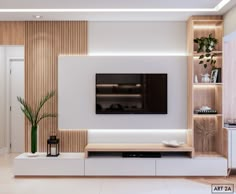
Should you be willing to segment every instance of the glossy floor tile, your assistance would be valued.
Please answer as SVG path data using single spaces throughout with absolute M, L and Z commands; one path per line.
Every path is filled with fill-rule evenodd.
M 71 178 L 61 177 L 47 178 L 49 177 L 14 178 L 13 173 L 13 160 L 16 154 L 8 154 L 4 155 L 0 155 L 0 194 L 211 194 L 211 182 L 233 183 L 236 181 L 235 177 L 225 178 L 192 178 L 173 178 L 143 177 L 135 178 L 129 177 L 125 178 L 113 177 L 79 177 Z

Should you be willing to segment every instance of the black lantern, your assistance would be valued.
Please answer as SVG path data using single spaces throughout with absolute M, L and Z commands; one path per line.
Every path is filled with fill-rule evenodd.
M 50 157 L 55 157 L 59 156 L 60 152 L 59 154 L 59 139 L 56 138 L 56 136 L 50 136 L 50 137 L 47 141 L 47 156 Z

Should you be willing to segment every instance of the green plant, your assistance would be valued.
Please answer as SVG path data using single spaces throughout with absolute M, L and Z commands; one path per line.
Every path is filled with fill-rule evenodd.
M 210 33 L 208 37 L 203 37 L 194 39 L 194 43 L 198 44 L 198 48 L 197 53 L 202 53 L 199 57 L 199 64 L 203 64 L 204 68 L 207 68 L 208 65 L 211 65 L 214 70 L 216 62 L 215 58 L 216 54 L 213 53 L 213 52 L 218 41 L 216 38 L 212 37 L 212 33 L 211 35 Z
M 40 114 L 40 112 L 45 103 L 55 95 L 55 91 L 52 91 L 48 93 L 43 97 L 42 98 L 36 107 L 31 107 L 23 98 L 19 97 L 17 97 L 17 99 L 20 103 L 21 105 L 21 109 L 24 114 L 31 124 L 31 152 L 33 153 L 37 152 L 37 127 L 40 121 L 45 118 L 52 117 L 57 117 L 57 114 L 53 113 L 44 113 Z

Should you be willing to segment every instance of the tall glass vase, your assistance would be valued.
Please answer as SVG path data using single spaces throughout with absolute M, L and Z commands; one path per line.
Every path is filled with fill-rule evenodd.
M 32 126 L 31 129 L 31 153 L 33 153 L 33 154 L 37 152 L 37 126 Z

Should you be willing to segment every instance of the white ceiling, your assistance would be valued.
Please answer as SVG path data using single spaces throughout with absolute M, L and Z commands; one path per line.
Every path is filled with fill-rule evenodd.
M 37 9 L 44 8 L 196 8 L 212 8 L 216 6 L 221 0 L 1 0 L 1 9 L 13 9 L 28 8 L 26 9 L 33 8 L 39 8 Z
M 221 15 L 225 13 L 236 4 L 236 0 L 232 0 L 221 9 L 218 11 L 217 6 L 223 0 L 0 0 L 0 20 L 35 20 L 34 15 L 40 15 L 42 16 L 41 20 L 78 20 L 101 21 L 123 21 L 125 20 L 134 21 L 185 21 L 192 15 Z

